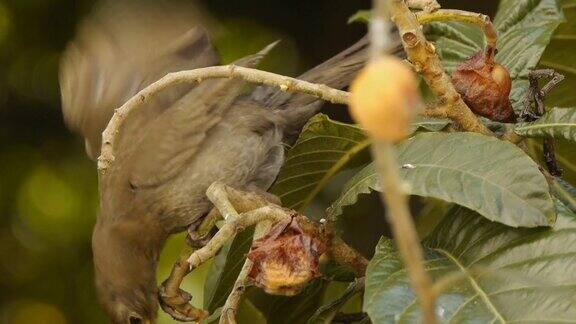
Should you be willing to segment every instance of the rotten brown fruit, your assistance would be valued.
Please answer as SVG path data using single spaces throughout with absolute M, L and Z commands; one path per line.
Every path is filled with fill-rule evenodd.
M 277 225 L 264 237 L 254 242 L 248 257 L 253 262 L 253 266 L 248 276 L 255 284 L 269 294 L 290 296 L 298 294 L 311 280 L 319 276 L 319 259 L 326 249 L 321 241 L 303 232 L 296 219 L 292 218 L 291 222 L 284 222 Z
M 511 88 L 511 79 L 508 70 L 503 66 L 494 61 L 495 49 L 491 48 L 487 48 L 478 52 L 460 64 L 452 76 L 453 83 L 456 89 L 466 103 L 474 113 L 494 121 L 511 123 L 516 122 L 517 118 L 515 114 L 509 99 Z

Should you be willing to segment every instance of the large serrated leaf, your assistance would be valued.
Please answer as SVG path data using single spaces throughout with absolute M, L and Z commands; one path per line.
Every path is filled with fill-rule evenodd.
M 336 173 L 348 167 L 350 162 L 362 152 L 366 152 L 370 142 L 366 137 L 361 129 L 355 126 L 330 120 L 326 115 L 318 114 L 311 119 L 305 126 L 298 140 L 288 152 L 282 169 L 270 192 L 281 198 L 282 202 L 285 207 L 302 211 L 323 188 Z
M 419 115 L 415 117 L 412 123 L 412 132 L 415 132 L 419 130 L 422 130 L 434 132 L 438 132 L 443 130 L 453 122 L 449 119 L 435 118 L 424 117 Z
M 403 167 L 400 172 L 401 176 L 409 185 L 410 194 L 440 199 L 467 207 L 478 212 L 486 218 L 512 226 L 533 227 L 551 225 L 554 220 L 554 210 L 546 179 L 539 170 L 538 165 L 513 144 L 499 140 L 495 138 L 473 133 L 422 133 L 406 141 L 398 147 L 398 161 Z M 354 204 L 359 194 L 381 189 L 374 167 L 372 163 L 351 179 L 343 189 L 342 194 L 329 210 L 334 217 L 340 214 L 343 206 Z
M 307 323 L 310 324 L 330 324 L 336 315 L 345 304 L 356 294 L 362 290 L 364 286 L 362 281 L 361 285 L 357 278 L 357 280 L 350 283 L 346 289 L 340 296 L 329 303 L 320 307 L 310 318 Z
M 323 280 L 316 280 L 311 283 L 299 294 L 291 297 L 285 296 L 275 296 L 269 295 L 260 290 L 254 289 L 248 293 L 248 297 L 257 308 L 263 313 L 266 318 L 268 323 L 277 324 L 306 323 L 311 316 L 313 315 L 320 305 L 322 298 L 327 286 L 327 282 Z
M 576 188 L 566 181 L 559 177 L 555 177 L 552 188 L 555 195 L 563 204 L 573 212 L 576 212 Z
M 576 108 L 553 108 L 544 114 L 541 118 L 534 122 L 526 123 L 520 123 L 516 125 L 514 131 L 521 136 L 532 137 L 548 137 L 557 138 L 562 137 L 568 140 L 576 141 Z
M 450 283 L 437 300 L 436 311 L 439 321 L 445 323 L 576 323 L 576 300 L 574 293 L 576 289 L 576 216 L 559 204 L 558 221 L 553 229 L 536 228 L 532 229 L 515 229 L 490 221 L 467 209 L 458 207 L 451 212 L 424 243 L 426 258 L 425 267 L 434 281 L 449 274 L 459 279 Z M 390 240 L 382 239 L 367 270 L 364 308 L 374 323 L 421 323 L 421 316 L 402 263 Z
M 564 19 L 562 12 L 559 7 L 559 0 L 502 0 L 494 22 L 499 37 L 497 45 L 499 51 L 496 57 L 496 61 L 509 69 L 512 80 L 511 100 L 515 110 L 520 113 L 522 107 L 522 99 L 528 87 L 527 79 L 529 71 L 535 68 L 551 38 L 554 31 Z M 460 62 L 485 46 L 484 38 L 479 28 L 459 23 L 432 23 L 427 33 L 430 39 L 436 42 L 436 46 L 448 72 L 452 72 Z
M 318 114 L 311 119 L 305 126 L 294 146 L 288 151 L 283 167 L 275 183 L 270 191 L 281 198 L 283 205 L 288 208 L 303 211 L 336 174 L 343 170 L 365 164 L 369 162 L 369 157 L 367 153 L 370 141 L 358 126 L 339 122 L 329 119 L 326 115 Z M 450 124 L 450 120 L 419 117 L 413 123 L 412 130 L 440 131 Z

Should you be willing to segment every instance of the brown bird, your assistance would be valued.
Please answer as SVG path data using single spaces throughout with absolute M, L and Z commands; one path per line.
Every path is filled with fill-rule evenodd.
M 180 86 L 167 90 L 129 116 L 120 130 L 114 164 L 99 180 L 100 210 L 92 239 L 97 292 L 100 303 L 113 323 L 154 323 L 158 307 L 155 265 L 167 237 L 199 222 L 213 208 L 204 193 L 215 180 L 243 190 L 267 190 L 276 178 L 284 158 L 283 142 L 290 141 L 323 104 L 316 98 L 301 94 L 288 94 L 269 87 L 259 87 L 248 93 L 242 91 L 246 84 L 236 79 L 212 79 L 196 85 Z M 204 30 L 197 26 L 200 19 L 186 8 L 163 5 L 112 1 L 100 7 L 80 25 L 76 37 L 67 48 L 61 62 L 60 78 L 63 114 L 67 126 L 84 137 L 88 155 L 94 159 L 100 154 L 101 134 L 116 109 L 140 90 L 170 72 L 219 65 L 219 59 Z M 341 88 L 347 85 L 366 60 L 366 40 L 364 39 L 340 54 L 300 76 L 304 80 Z M 271 47 L 259 53 L 240 59 L 238 65 L 255 66 Z

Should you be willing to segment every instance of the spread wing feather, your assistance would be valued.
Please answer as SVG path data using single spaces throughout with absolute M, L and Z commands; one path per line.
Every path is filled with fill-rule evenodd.
M 169 5 L 161 1 L 150 2 L 117 0 L 106 2 L 80 25 L 75 39 L 69 44 L 61 59 L 60 82 L 64 120 L 69 128 L 85 138 L 87 153 L 93 159 L 99 155 L 101 143 L 101 134 L 116 108 L 146 86 L 170 72 L 215 65 L 220 62 L 208 39 L 206 32 L 200 27 L 194 27 L 204 21 L 197 10 L 179 5 Z M 181 87 L 165 94 L 139 112 L 139 116 L 133 120 L 145 123 L 155 116 L 168 105 L 189 91 L 191 87 Z M 144 125 L 137 125 L 139 129 Z
M 130 157 L 132 168 L 130 181 L 133 186 L 140 187 L 154 186 L 170 179 L 179 173 L 190 161 L 201 146 L 209 130 L 217 124 L 228 110 L 233 108 L 234 103 L 245 84 L 242 80 L 221 78 L 204 81 L 183 97 L 156 119 L 147 130 L 147 134 L 138 146 L 138 150 Z M 257 53 L 238 60 L 234 64 L 239 66 L 254 67 L 274 47 L 275 42 Z

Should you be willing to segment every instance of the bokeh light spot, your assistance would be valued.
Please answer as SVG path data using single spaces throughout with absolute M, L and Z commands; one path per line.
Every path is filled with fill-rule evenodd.
M 40 167 L 32 173 L 28 181 L 25 185 L 25 194 L 32 206 L 45 216 L 56 221 L 73 216 L 79 209 L 79 198 L 69 185 L 48 168 Z
M 11 316 L 10 314 L 8 324 L 27 324 L 31 323 L 38 324 L 67 324 L 67 320 L 63 314 L 59 309 L 52 305 L 40 302 L 32 301 L 20 302 L 13 310 Z
M 9 15 L 8 11 L 4 5 L 0 2 L 0 46 L 8 35 L 11 23 L 10 15 Z
M 31 232 L 51 241 L 69 242 L 80 238 L 84 233 L 81 228 L 76 228 L 86 222 L 81 212 L 82 208 L 82 196 L 67 179 L 54 170 L 44 165 L 41 165 L 32 170 L 23 184 L 18 194 L 18 211 L 21 221 Z

